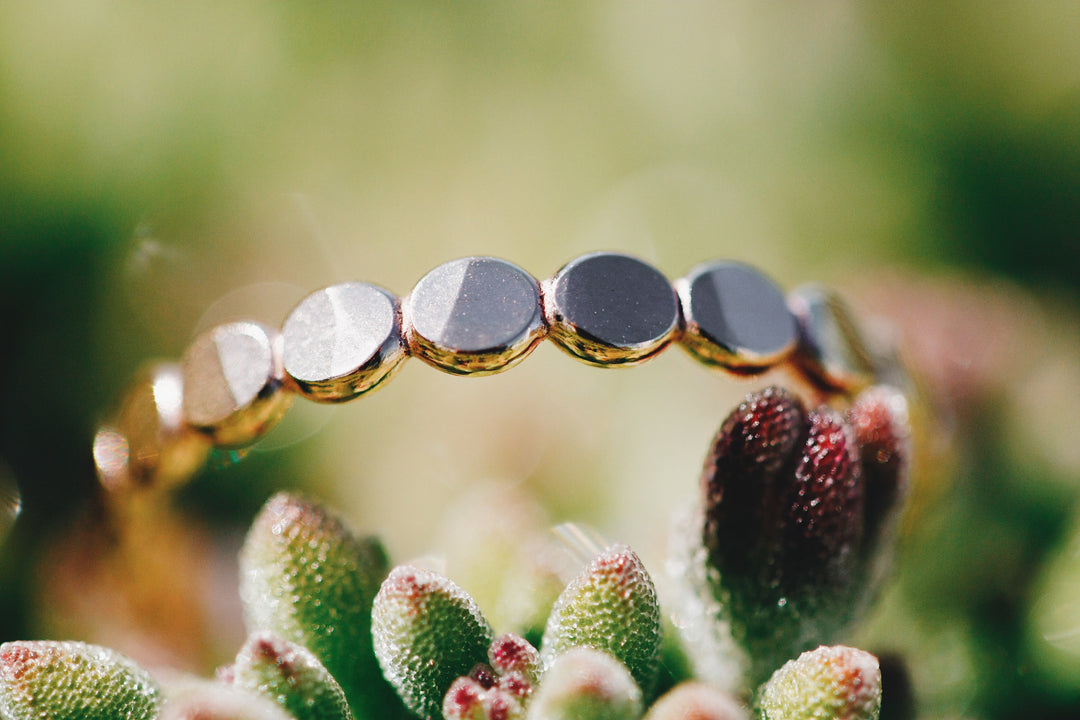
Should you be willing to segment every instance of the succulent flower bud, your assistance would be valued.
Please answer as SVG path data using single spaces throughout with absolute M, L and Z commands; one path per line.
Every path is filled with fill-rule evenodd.
M 526 715 L 520 698 L 508 693 L 498 686 L 486 688 L 472 678 L 462 677 L 453 682 L 443 701 L 443 715 L 446 720 L 522 720 Z
M 270 498 L 254 522 L 240 556 L 240 591 L 249 633 L 267 632 L 308 648 L 340 684 L 357 718 L 379 717 L 394 696 L 379 672 L 372 647 L 370 619 L 373 599 L 389 567 L 385 552 L 378 539 L 354 537 L 339 520 L 321 507 L 285 492 Z
M 865 524 L 872 545 L 879 537 L 890 535 L 902 498 L 906 495 L 910 460 L 910 431 L 907 402 L 903 393 L 891 387 L 882 385 L 868 388 L 857 397 L 848 412 L 848 420 L 853 428 L 860 453 L 865 494 Z
M 758 703 L 763 720 L 815 720 L 822 718 L 841 720 L 878 720 L 881 706 L 881 678 L 877 658 L 866 652 L 845 646 L 823 647 L 802 654 L 781 667 L 760 690 Z
M 643 720 L 749 720 L 749 712 L 730 695 L 712 686 L 698 682 L 687 682 L 677 686 L 657 700 L 649 709 Z
M 447 720 L 487 720 L 483 702 L 487 689 L 477 681 L 470 677 L 459 677 L 451 685 L 444 698 L 443 707 L 443 717 Z
M 231 673 L 233 684 L 257 694 L 262 694 L 277 702 L 298 720 L 352 720 L 352 715 L 343 691 L 338 683 L 312 653 L 304 647 L 268 634 L 257 634 L 248 639 L 239 652 Z
M 575 647 L 587 647 L 609 653 L 629 670 L 640 687 L 646 692 L 651 689 L 658 670 L 661 641 L 661 620 L 656 591 L 651 578 L 638 557 L 628 546 L 616 544 L 601 552 L 564 590 L 556 602 L 548 621 L 541 646 L 541 655 L 545 668 L 550 668 L 560 655 Z
M 864 485 L 858 446 L 853 429 L 840 414 L 825 407 L 807 413 L 794 395 L 776 387 L 752 394 L 723 422 L 703 472 L 704 515 L 702 540 L 707 558 L 707 583 L 736 641 L 749 655 L 751 681 L 756 684 L 781 662 L 814 645 L 832 640 L 850 621 L 858 605 L 852 599 L 864 586 L 861 560 L 864 543 Z
M 624 665 L 606 653 L 586 647 L 577 647 L 560 654 L 546 671 L 543 680 L 530 705 L 528 715 L 528 720 L 637 720 L 643 712 L 641 691 Z
M 788 491 L 793 454 L 805 439 L 807 423 L 804 407 L 798 398 L 784 388 L 770 387 L 751 395 L 730 414 L 717 434 L 703 471 L 702 484 L 705 512 L 703 538 L 710 565 L 729 577 L 745 578 L 753 582 L 769 582 L 763 574 L 769 571 L 776 551 L 777 531 Z
M 441 718 L 444 697 L 455 679 L 468 675 L 475 666 L 486 661 L 488 648 L 492 641 L 492 630 L 480 609 L 466 592 L 448 579 L 429 571 L 406 565 L 395 568 L 383 583 L 374 602 L 372 614 L 372 630 L 377 658 L 383 672 L 410 710 L 424 718 Z
M 52 718 L 77 718 L 81 720 L 155 720 L 160 709 L 161 694 L 157 685 L 145 671 L 129 659 L 107 648 L 76 642 L 27 641 L 3 643 L 0 647 L 0 716 L 7 720 L 37 720 Z
M 531 682 L 535 682 L 539 675 L 541 664 L 539 653 L 531 644 L 519 635 L 512 633 L 507 633 L 497 638 L 488 649 L 488 657 L 490 665 L 500 675 L 505 675 L 516 672 L 521 674 Z
M 794 485 L 789 492 L 783 519 L 783 544 L 777 568 L 782 592 L 797 594 L 809 587 L 821 588 L 852 581 L 851 574 L 859 541 L 863 535 L 863 490 L 860 461 L 852 430 L 836 412 L 822 408 L 810 413 L 808 436 L 794 474 Z

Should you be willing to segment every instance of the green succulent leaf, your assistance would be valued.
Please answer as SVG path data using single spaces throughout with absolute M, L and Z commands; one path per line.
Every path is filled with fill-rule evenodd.
M 698 682 L 686 682 L 677 686 L 657 700 L 649 709 L 643 720 L 749 720 L 749 712 L 730 695 L 712 686 Z
M 266 632 L 308 648 L 340 684 L 357 719 L 382 718 L 395 700 L 376 663 L 371 640 L 370 618 L 373 599 L 390 566 L 381 543 L 376 538 L 357 538 L 348 531 L 341 521 L 320 506 L 284 492 L 271 498 L 254 521 L 240 556 L 240 591 L 249 633 Z
M 828 647 L 822 646 L 786 663 L 760 689 L 758 702 L 763 720 L 878 720 L 881 706 L 881 676 L 877 658 L 869 653 L 851 647 L 839 646 Z
M 302 646 L 261 632 L 251 637 L 240 650 L 231 672 L 233 685 L 266 696 L 277 702 L 298 720 L 352 720 L 353 716 L 343 691 L 338 683 L 312 653 Z
M 276 702 L 261 694 L 255 694 L 230 684 L 192 679 L 186 679 L 177 684 L 170 685 L 167 691 L 168 697 L 161 714 L 161 720 L 296 720 Z
M 488 649 L 493 639 L 492 629 L 477 604 L 465 591 L 449 580 L 435 573 L 407 565 L 395 568 L 383 583 L 375 599 L 372 614 L 372 631 L 377 659 L 385 675 L 410 710 L 425 718 L 442 718 L 443 698 L 456 678 L 468 675 L 477 664 L 486 662 Z
M 123 655 L 103 647 L 77 642 L 25 641 L 0 644 L 0 717 L 8 720 L 153 720 L 159 713 L 161 698 L 160 688 L 145 671 Z
M 642 716 L 642 692 L 625 666 L 607 653 L 585 647 L 575 647 L 559 655 L 545 674 L 542 683 L 532 699 L 527 716 L 528 720 L 635 720 Z
M 657 674 L 661 647 L 661 616 L 655 588 L 651 578 L 638 557 L 628 546 L 616 544 L 601 552 L 565 589 L 556 602 L 548 621 L 541 645 L 541 655 L 545 667 L 551 667 L 560 655 L 574 647 L 587 647 L 606 652 L 628 668 L 639 686 L 647 693 L 652 689 Z

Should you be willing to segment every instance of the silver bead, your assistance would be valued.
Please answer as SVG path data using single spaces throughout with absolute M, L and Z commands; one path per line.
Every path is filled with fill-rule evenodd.
M 406 356 L 400 329 L 400 312 L 396 298 L 386 290 L 367 283 L 351 282 L 321 289 L 307 296 L 291 312 L 283 325 L 284 369 L 302 394 L 317 401 L 334 402 L 348 400 L 378 387 L 398 370 Z
M 423 277 L 403 303 L 403 325 L 411 352 L 435 367 L 451 373 L 480 375 L 501 372 L 518 363 L 533 350 L 546 331 L 541 308 L 539 285 L 533 277 L 514 264 L 491 257 L 470 257 L 452 261 L 439 266 Z
M 875 382 L 875 362 L 864 336 L 843 299 L 831 290 L 815 285 L 805 285 L 789 294 L 789 304 L 799 323 L 799 347 L 795 359 L 802 369 L 814 380 L 830 390 L 853 393 Z
M 736 373 L 752 374 L 764 371 L 786 358 L 796 346 L 797 332 L 796 322 L 785 301 L 784 295 L 774 283 L 754 268 L 734 262 L 714 262 L 696 266 L 687 276 L 675 282 L 682 309 L 682 345 L 693 355 L 705 363 L 718 365 Z
M 292 402 L 292 395 L 283 391 L 284 372 L 282 364 L 281 337 L 277 331 L 253 322 L 236 322 L 213 328 L 196 338 L 183 357 L 182 370 L 184 383 L 183 412 L 187 423 L 208 435 L 217 446 L 236 447 L 251 443 L 274 426 Z
M 630 365 L 645 361 L 661 351 L 672 338 L 678 327 L 679 310 L 677 297 L 670 283 L 658 270 L 636 258 L 612 252 L 596 252 L 579 257 L 567 264 L 550 280 L 544 284 L 544 310 L 551 339 L 570 354 L 588 363 L 601 366 Z
M 108 490 L 161 489 L 186 481 L 201 468 L 211 448 L 210 441 L 185 423 L 182 410 L 183 394 L 183 379 L 180 366 L 174 363 L 162 363 L 140 371 L 128 392 L 114 422 L 98 431 L 94 443 L 94 455 L 100 481 Z

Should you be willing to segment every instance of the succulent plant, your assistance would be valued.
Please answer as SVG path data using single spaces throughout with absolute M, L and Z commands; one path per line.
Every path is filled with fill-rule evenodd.
M 626 666 L 642 689 L 649 693 L 656 678 L 661 646 L 661 616 L 656 592 L 653 582 L 638 556 L 626 545 L 614 545 L 601 552 L 566 588 L 557 600 L 549 618 L 541 646 L 541 656 L 546 667 L 550 668 L 561 654 L 573 648 L 586 647 L 607 652 Z
M 395 568 L 383 583 L 375 599 L 372 614 L 372 629 L 378 661 L 386 677 L 398 692 L 408 708 L 421 717 L 440 718 L 444 697 L 454 680 L 469 673 L 477 664 L 486 662 L 493 631 L 481 610 L 467 593 L 451 581 L 433 572 L 406 565 Z
M 586 647 L 575 647 L 560 654 L 546 672 L 543 683 L 529 707 L 528 720 L 636 720 L 643 713 L 642 694 L 628 669 L 616 659 L 604 652 Z
M 750 395 L 724 422 L 714 442 L 702 476 L 703 500 L 701 541 L 705 554 L 705 589 L 738 646 L 745 652 L 749 683 L 758 684 L 781 663 L 810 647 L 835 640 L 854 620 L 873 588 L 868 576 L 873 559 L 882 552 L 889 517 L 901 491 L 906 462 L 901 413 L 892 407 L 886 389 L 863 394 L 849 413 L 855 424 L 826 406 L 808 412 L 793 394 L 775 386 Z M 869 476 L 864 471 L 863 455 L 869 460 Z M 862 448 L 856 428 L 862 428 Z M 867 476 L 874 482 L 868 490 Z
M 322 507 L 287 493 L 278 493 L 267 502 L 255 520 L 240 555 L 240 591 L 249 633 L 267 632 L 308 648 L 339 682 L 358 720 L 377 717 L 393 696 L 376 663 L 371 640 L 371 608 L 376 593 L 390 566 L 381 542 L 374 538 L 356 538 L 337 517 Z
M 649 709 L 643 720 L 749 720 L 749 711 L 730 695 L 712 686 L 698 682 L 686 682 L 677 686 L 657 700 Z
M 877 720 L 881 709 L 881 676 L 877 658 L 866 652 L 845 646 L 823 647 L 804 653 L 776 671 L 759 693 L 759 708 L 763 720 L 818 720 L 825 718 L 836 720 Z
M 345 694 L 336 680 L 309 650 L 294 643 L 263 633 L 250 637 L 238 654 L 234 665 L 222 674 L 236 686 L 254 693 L 262 694 L 278 703 L 298 720 L 353 720 Z
M 270 499 L 255 520 L 242 549 L 240 587 L 250 638 L 215 682 L 192 682 L 163 689 L 133 662 L 105 648 L 70 642 L 7 643 L 0 648 L 0 716 L 5 720 L 390 720 L 411 716 L 431 720 L 652 720 L 747 720 L 751 699 L 762 720 L 874 720 L 880 710 L 881 684 L 876 657 L 848 647 L 826 647 L 796 655 L 831 640 L 854 620 L 882 574 L 900 499 L 905 495 L 909 451 L 904 398 L 888 388 L 872 388 L 858 396 L 844 414 L 824 407 L 807 411 L 793 393 L 772 387 L 752 395 L 724 422 L 703 471 L 701 508 L 677 563 L 689 589 L 678 612 L 665 618 L 654 582 L 637 553 L 618 543 L 598 551 L 570 581 L 549 561 L 511 561 L 504 584 L 533 577 L 517 591 L 542 595 L 526 611 L 501 614 L 518 622 L 498 637 L 477 601 L 451 579 L 409 563 L 392 568 L 379 540 L 354 536 L 337 517 L 317 504 L 283 492 Z M 708 669 L 709 654 L 720 655 L 736 674 L 719 682 Z M 538 648 L 525 637 L 538 635 L 538 611 L 548 608 Z M 546 546 L 524 536 L 519 549 Z
M 77 642 L 28 641 L 0 644 L 0 716 L 7 720 L 35 720 L 52 718 L 78 720 L 152 720 L 157 717 L 161 702 L 161 689 L 146 672 L 129 659 L 108 648 Z

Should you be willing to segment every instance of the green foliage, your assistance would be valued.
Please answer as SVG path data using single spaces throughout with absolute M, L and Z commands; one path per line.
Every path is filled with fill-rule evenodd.
M 107 648 L 76 642 L 28 641 L 4 643 L 0 648 L 0 716 L 7 720 L 152 720 L 157 717 L 161 700 L 160 690 L 148 674 L 129 659 Z
M 530 706 L 528 716 L 529 720 L 635 720 L 641 716 L 643 710 L 641 690 L 625 666 L 607 653 L 585 647 L 576 647 L 559 654 L 546 672 L 542 683 Z
M 408 708 L 423 718 L 441 718 L 444 695 L 456 678 L 466 675 L 478 664 L 486 661 L 493 634 L 490 625 L 473 599 L 453 582 L 435 573 L 406 565 L 395 568 L 383 583 L 375 599 L 372 612 L 372 630 L 377 658 L 385 676 L 398 692 Z
M 322 507 L 283 492 L 271 498 L 258 515 L 248 535 L 240 557 L 240 591 L 249 633 L 267 632 L 308 648 L 339 682 L 358 720 L 380 718 L 394 698 L 376 664 L 371 637 L 371 610 L 373 599 L 388 570 L 388 560 L 380 541 L 374 538 L 357 538 L 346 529 L 342 522 Z
M 354 720 L 345 695 L 339 684 L 311 652 L 303 647 L 267 634 L 260 634 L 250 637 L 238 654 L 231 672 L 233 684 L 248 691 L 265 695 L 277 702 L 298 720 Z
M 748 720 L 749 714 L 746 708 L 741 705 L 732 697 L 716 688 L 703 683 L 687 682 L 677 686 L 657 700 L 649 709 L 643 720 Z
M 253 693 L 230 684 L 218 682 L 184 680 L 168 687 L 168 697 L 161 714 L 161 720 L 296 720 L 285 709 L 274 700 L 261 693 Z
M 110 650 L 77 643 L 9 643 L 0 648 L 0 714 L 7 720 L 384 720 L 410 714 L 428 720 L 638 720 L 647 711 L 646 720 L 746 720 L 748 709 L 716 687 L 687 681 L 701 665 L 677 632 L 666 633 L 656 588 L 639 557 L 628 546 L 615 544 L 598 553 L 562 590 L 546 619 L 540 650 L 514 631 L 497 636 L 475 599 L 448 578 L 411 565 L 390 566 L 379 540 L 354 537 L 336 517 L 320 506 L 285 493 L 271 497 L 255 520 L 240 555 L 240 590 L 251 635 L 219 682 L 195 684 L 171 695 L 162 711 L 158 688 L 145 672 Z M 743 618 L 735 633 L 757 669 L 773 662 L 782 650 L 807 641 L 770 597 L 827 597 L 821 612 L 847 597 L 859 574 L 849 571 L 862 538 L 862 497 L 854 434 L 838 415 L 820 412 L 807 415 L 781 390 L 754 397 L 724 425 L 706 469 L 703 534 L 695 530 L 694 549 L 711 572 L 701 586 L 730 618 L 757 612 L 753 623 Z M 764 720 L 876 720 L 881 700 L 881 677 L 875 657 L 852 648 L 822 648 L 784 665 L 760 691 L 757 705 Z M 902 461 L 903 443 L 893 443 L 892 417 L 863 407 L 860 444 L 874 450 L 865 457 Z M 876 468 L 880 496 L 875 517 L 891 517 L 900 477 L 889 469 L 900 462 Z M 813 615 L 798 621 L 818 632 L 839 622 Z M 667 693 L 650 708 L 651 693 L 658 687 Z M 743 552 L 733 544 L 747 534 L 753 537 Z M 842 521 L 858 518 L 854 531 Z M 532 619 L 515 630 L 531 630 Z
M 661 617 L 656 591 L 651 579 L 637 555 L 626 545 L 614 545 L 601 552 L 563 591 L 551 612 L 541 646 L 541 655 L 546 667 L 551 667 L 560 654 L 577 647 L 588 647 L 609 653 L 629 669 L 638 685 L 646 692 L 650 691 L 656 678 L 661 646 Z
M 881 676 L 877 658 L 863 651 L 844 646 L 822 647 L 804 653 L 777 670 L 759 692 L 759 706 L 763 720 L 878 720 L 881 707 Z

